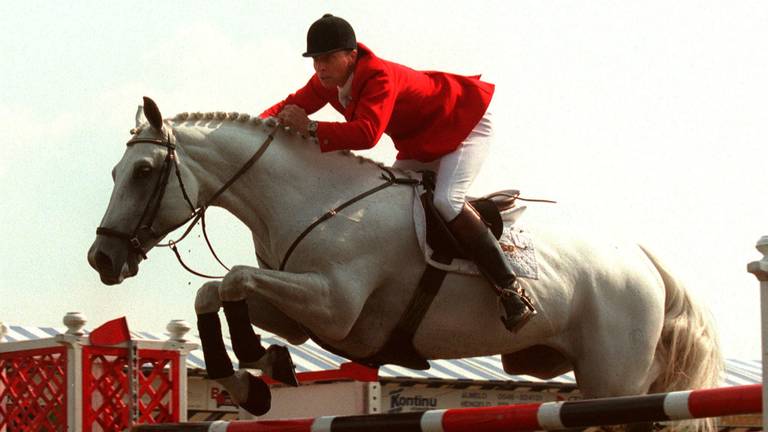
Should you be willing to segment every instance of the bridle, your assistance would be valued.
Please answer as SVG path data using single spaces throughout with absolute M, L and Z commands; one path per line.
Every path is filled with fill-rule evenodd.
M 160 175 L 140 217 L 133 231 L 129 233 L 106 227 L 99 226 L 96 230 L 96 235 L 117 238 L 125 241 L 131 250 L 146 259 L 145 246 L 150 242 L 161 238 L 192 220 L 185 232 L 176 240 L 171 240 L 165 244 L 159 244 L 155 247 L 168 247 L 172 249 L 184 268 L 196 275 L 209 278 L 219 278 L 199 273 L 191 269 L 183 262 L 176 246 L 181 241 L 189 234 L 198 221 L 201 221 L 206 241 L 214 257 L 225 269 L 230 270 L 218 257 L 213 249 L 206 233 L 204 216 L 207 208 L 234 183 L 262 156 L 272 142 L 279 127 L 276 125 L 269 135 L 250 159 L 200 207 L 196 209 L 189 196 L 184 185 L 179 168 L 179 162 L 176 153 L 176 141 L 171 129 L 162 139 L 132 137 L 126 144 L 128 148 L 136 144 L 149 144 L 165 147 L 167 151 Z M 152 227 L 156 218 L 168 185 L 171 171 L 175 171 L 183 196 L 190 208 L 191 214 L 182 222 L 168 229 L 161 233 L 157 233 Z

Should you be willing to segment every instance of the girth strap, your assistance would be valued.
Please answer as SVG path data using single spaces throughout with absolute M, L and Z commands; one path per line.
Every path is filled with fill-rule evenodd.
M 304 327 L 305 331 L 318 345 L 327 350 L 348 358 L 366 366 L 376 368 L 386 364 L 394 364 L 417 370 L 429 369 L 430 365 L 422 356 L 418 354 L 413 344 L 413 338 L 440 289 L 447 273 L 442 270 L 427 264 L 414 294 L 387 340 L 377 353 L 364 358 L 356 358 L 324 343 L 311 332 L 308 328 Z M 431 203 L 434 185 L 429 176 L 425 176 L 423 185 L 427 189 L 421 199 Z M 444 258 L 433 256 L 433 259 L 442 260 Z
M 428 264 L 419 282 L 417 290 L 388 340 L 378 353 L 358 361 L 365 365 L 376 365 L 375 367 L 385 364 L 397 364 L 411 369 L 422 370 L 429 369 L 430 365 L 422 356 L 417 353 L 413 343 L 413 338 L 423 319 L 437 295 L 446 276 L 446 272 Z

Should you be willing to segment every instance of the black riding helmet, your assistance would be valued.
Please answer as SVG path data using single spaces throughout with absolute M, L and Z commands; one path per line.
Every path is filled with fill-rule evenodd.
M 314 57 L 342 50 L 351 50 L 357 48 L 356 36 L 352 27 L 345 19 L 328 14 L 326 14 L 311 25 L 307 34 L 307 51 L 301 55 L 304 57 Z

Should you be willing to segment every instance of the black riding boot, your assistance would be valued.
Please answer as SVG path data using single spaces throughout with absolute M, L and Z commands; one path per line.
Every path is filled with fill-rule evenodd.
M 474 208 L 466 202 L 460 214 L 448 223 L 448 227 L 466 253 L 470 256 L 482 273 L 495 287 L 506 316 L 501 317 L 502 322 L 509 331 L 515 332 L 532 318 L 537 313 L 531 301 L 518 286 L 515 275 L 503 253 L 497 240 Z

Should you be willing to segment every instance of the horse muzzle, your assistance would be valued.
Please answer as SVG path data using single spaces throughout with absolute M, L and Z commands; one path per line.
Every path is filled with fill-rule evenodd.
M 119 284 L 126 278 L 134 276 L 138 273 L 138 267 L 142 257 L 130 248 L 127 243 L 118 239 L 99 237 L 94 241 L 88 253 L 88 261 L 91 267 L 95 269 L 99 274 L 102 282 L 107 285 L 114 285 Z

